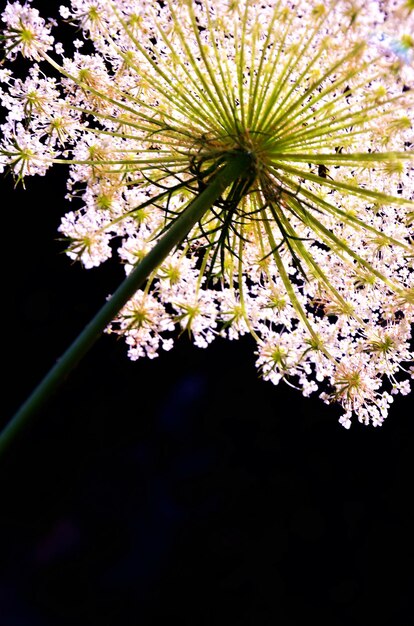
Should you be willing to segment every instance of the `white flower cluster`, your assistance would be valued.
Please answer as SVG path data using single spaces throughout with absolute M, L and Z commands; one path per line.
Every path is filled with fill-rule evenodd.
M 51 48 L 54 40 L 50 33 L 50 27 L 40 15 L 38 10 L 30 7 L 30 0 L 23 5 L 18 2 L 9 4 L 8 2 L 2 14 L 2 20 L 6 25 L 6 29 L 3 35 L 6 57 L 13 60 L 19 52 L 25 57 L 35 60 L 40 60 L 42 51 L 46 51 Z
M 18 78 L 8 69 L 0 69 L 0 98 L 6 114 L 0 147 L 0 168 L 11 168 L 17 177 L 45 173 L 54 163 L 69 163 L 68 197 L 79 206 L 64 216 L 60 230 L 68 238 L 68 254 L 90 269 L 111 257 L 114 242 L 127 273 L 146 255 L 158 237 L 235 154 L 250 155 L 252 170 L 228 189 L 123 309 L 108 331 L 125 335 L 131 358 L 156 357 L 160 348 L 170 350 L 177 331 L 189 333 L 198 347 L 206 347 L 217 336 L 234 340 L 249 332 L 257 342 L 257 366 L 262 376 L 276 384 L 284 379 L 307 395 L 318 391 L 325 402 L 338 401 L 345 410 L 340 423 L 349 428 L 353 414 L 364 424 L 381 425 L 395 393 L 407 394 L 413 376 L 411 334 L 414 312 L 414 169 L 412 164 L 414 69 L 414 3 L 410 0 L 299 0 L 233 1 L 228 0 L 72 0 L 69 7 L 60 7 L 61 18 L 78 26 L 84 40 L 75 40 L 71 57 L 60 43 L 53 50 L 49 27 L 29 4 L 8 3 L 2 15 L 6 57 L 12 59 L 18 51 L 33 61 L 26 78 Z

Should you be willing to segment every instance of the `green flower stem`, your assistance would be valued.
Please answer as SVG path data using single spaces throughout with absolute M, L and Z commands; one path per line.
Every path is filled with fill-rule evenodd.
M 229 156 L 228 160 L 206 187 L 190 204 L 187 208 L 173 223 L 152 249 L 129 275 L 53 367 L 6 426 L 0 435 L 0 457 L 19 433 L 59 387 L 68 375 L 98 339 L 108 325 L 120 311 L 126 303 L 143 284 L 150 275 L 163 261 L 168 255 L 186 236 L 230 184 L 239 178 L 243 178 L 251 166 L 251 157 L 241 153 Z

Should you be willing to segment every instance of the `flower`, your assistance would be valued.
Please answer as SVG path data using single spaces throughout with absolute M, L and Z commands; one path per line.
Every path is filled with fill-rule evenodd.
M 63 20 L 78 25 L 86 45 L 76 39 L 71 57 L 59 42 L 52 57 L 49 27 L 28 4 L 8 3 L 2 15 L 6 56 L 10 60 L 18 51 L 35 62 L 24 79 L 3 70 L 1 101 L 6 112 L 0 149 L 0 163 L 20 177 L 43 173 L 55 163 L 69 163 L 68 197 L 79 206 L 64 216 L 59 230 L 68 240 L 68 254 L 90 268 L 110 258 L 115 245 L 128 273 L 224 169 L 242 155 L 244 166 L 181 241 L 160 263 L 107 329 L 125 336 L 131 359 L 157 356 L 159 348 L 170 349 L 177 333 L 188 332 L 198 347 L 205 347 L 218 336 L 233 339 L 250 332 L 257 344 L 257 366 L 262 376 L 277 384 L 283 379 L 307 396 L 319 390 L 322 400 L 340 402 L 345 412 L 339 421 L 348 428 L 353 417 L 376 426 L 384 422 L 393 393 L 408 391 L 410 370 L 402 365 L 414 359 L 410 345 L 414 308 L 413 240 L 414 188 L 412 144 L 414 19 L 411 2 L 350 0 L 306 1 L 166 0 L 158 3 L 133 0 L 72 0 L 70 7 L 60 7 Z
M 2 19 L 5 23 L 7 27 L 2 37 L 7 58 L 14 59 L 18 53 L 30 59 L 38 60 L 42 57 L 42 52 L 49 50 L 52 46 L 54 40 L 50 33 L 50 25 L 47 25 L 44 19 L 40 17 L 38 10 L 30 7 L 29 0 L 23 6 L 18 2 L 11 4 L 7 3 L 6 7 L 2 14 Z

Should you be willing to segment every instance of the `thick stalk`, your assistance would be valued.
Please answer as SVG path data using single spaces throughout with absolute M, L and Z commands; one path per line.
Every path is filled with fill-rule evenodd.
M 128 276 L 53 367 L 6 426 L 0 435 L 0 457 L 19 433 L 59 387 L 67 376 L 75 367 L 101 335 L 105 329 L 135 292 L 141 287 L 149 276 L 163 261 L 168 255 L 186 236 L 230 184 L 245 174 L 252 163 L 246 154 L 233 155 L 202 192 L 196 197 Z

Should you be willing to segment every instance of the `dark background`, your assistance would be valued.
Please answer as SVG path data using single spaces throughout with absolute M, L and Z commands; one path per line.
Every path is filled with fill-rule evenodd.
M 180 624 L 184 626 L 211 626 L 223 623 L 240 626 L 294 626 L 309 623 L 348 625 L 414 625 L 412 613 L 414 430 L 412 397 L 397 399 L 382 429 L 354 424 L 349 432 L 338 425 L 339 408 L 306 398 L 284 384 L 276 387 L 257 378 L 253 343 L 249 338 L 236 342 L 218 340 L 206 350 L 197 349 L 183 336 L 172 351 L 154 360 L 128 361 L 124 341 L 104 335 L 0 464 L 0 626 L 104 626 Z M 5 424 L 24 399 L 123 279 L 125 273 L 116 260 L 88 272 L 65 257 L 57 232 L 61 215 L 69 209 L 65 197 L 65 172 L 62 167 L 45 178 L 27 179 L 25 191 L 9 177 L 0 180 L 2 277 L 2 364 L 1 423 Z
M 414 619 L 403 620 L 404 610 L 411 611 L 413 550 L 412 492 L 414 427 L 412 417 L 413 397 L 397 399 L 384 426 L 376 429 L 355 423 L 348 432 L 338 424 L 339 410 L 316 399 L 306 399 L 283 383 L 278 388 L 257 378 L 253 341 L 216 341 L 206 350 L 195 349 L 183 335 L 174 349 L 155 360 L 128 361 L 124 341 L 104 335 L 0 464 L 0 626 L 49 626 L 141 624 L 147 626 L 174 621 L 184 624 L 297 625 L 310 618 L 337 624 L 412 624 Z M 3 327 L 1 421 L 5 422 L 124 277 L 123 270 L 116 260 L 96 269 L 86 271 L 65 256 L 57 232 L 60 216 L 66 209 L 64 168 L 44 178 L 27 179 L 25 191 L 9 177 L 1 180 Z

